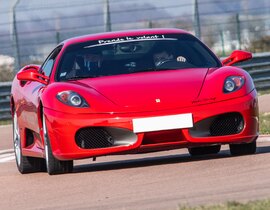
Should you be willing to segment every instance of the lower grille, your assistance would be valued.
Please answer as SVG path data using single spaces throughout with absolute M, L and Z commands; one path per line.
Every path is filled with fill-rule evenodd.
M 227 113 L 207 118 L 194 124 L 194 127 L 189 130 L 191 136 L 196 137 L 204 137 L 219 136 L 223 136 L 237 134 L 241 132 L 243 130 L 244 126 L 244 120 L 241 114 L 236 112 L 230 112 L 232 113 Z
M 238 113 L 227 113 L 229 114 L 224 114 L 219 116 L 216 118 L 215 118 L 210 127 L 209 131 L 211 136 L 220 136 L 236 134 L 240 133 L 243 129 L 244 125 L 244 121 L 242 116 Z
M 114 145 L 114 140 L 113 138 L 104 128 L 100 127 L 93 127 L 89 128 L 83 128 L 78 131 L 77 132 L 75 138 L 76 144 L 80 147 L 84 149 L 88 149 L 105 148 L 110 147 Z

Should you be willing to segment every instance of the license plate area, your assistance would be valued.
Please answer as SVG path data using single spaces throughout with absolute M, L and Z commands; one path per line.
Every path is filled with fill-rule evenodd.
M 154 131 L 169 130 L 174 129 L 189 128 L 193 127 L 193 120 L 192 115 L 191 113 L 188 113 L 184 114 L 172 115 L 155 117 L 141 118 L 133 119 L 133 133 L 149 132 Z

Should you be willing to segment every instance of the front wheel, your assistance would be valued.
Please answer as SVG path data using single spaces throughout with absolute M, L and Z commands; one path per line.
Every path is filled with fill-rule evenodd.
M 43 114 L 43 120 L 42 118 L 43 124 L 43 132 L 44 138 L 45 154 L 46 166 L 48 174 L 52 175 L 57 174 L 69 173 L 72 172 L 73 168 L 73 161 L 61 161 L 55 158 L 53 155 L 47 130 L 45 119 L 45 117 Z
M 250 143 L 236 144 L 231 144 L 229 145 L 230 149 L 231 155 L 236 156 L 242 155 L 246 155 L 255 154 L 256 152 L 256 147 L 257 149 L 256 142 L 257 141 L 254 141 Z
M 221 145 L 216 145 L 212 146 L 208 146 L 200 147 L 188 148 L 188 150 L 191 156 L 198 156 L 203 155 L 216 154 L 220 151 L 221 147 Z

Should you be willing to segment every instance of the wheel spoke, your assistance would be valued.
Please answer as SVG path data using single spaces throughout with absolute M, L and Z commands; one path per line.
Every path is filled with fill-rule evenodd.
M 21 152 L 20 135 L 19 130 L 18 121 L 16 113 L 14 115 L 13 129 L 14 129 L 13 133 L 13 137 L 15 153 L 17 164 L 20 165 L 21 163 Z
M 49 162 L 49 158 L 48 145 L 47 140 L 48 142 L 47 137 L 47 131 L 45 119 L 45 117 L 43 114 L 43 118 L 42 122 L 43 126 L 44 142 L 45 152 L 45 157 L 47 169 L 48 171 Z

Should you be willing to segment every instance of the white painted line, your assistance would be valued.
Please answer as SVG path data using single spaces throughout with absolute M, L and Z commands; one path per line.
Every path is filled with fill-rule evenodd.
M 0 163 L 11 161 L 15 159 L 15 157 L 13 154 L 12 156 L 3 158 L 0 158 Z
M 9 153 L 13 153 L 14 151 L 14 149 L 8 149 L 4 150 L 0 150 L 0 156 L 2 154 Z
M 14 160 L 15 158 L 14 150 L 12 149 L 8 149 L 4 150 L 0 150 L 0 163 L 2 163 Z
M 0 156 L 0 160 L 7 157 L 14 156 L 14 153 L 10 154 L 1 154 Z
M 258 142 L 270 142 L 270 136 L 266 136 L 268 137 L 259 137 L 257 141 Z
M 0 125 L 0 128 L 12 127 L 12 125 L 10 124 L 6 125 Z

